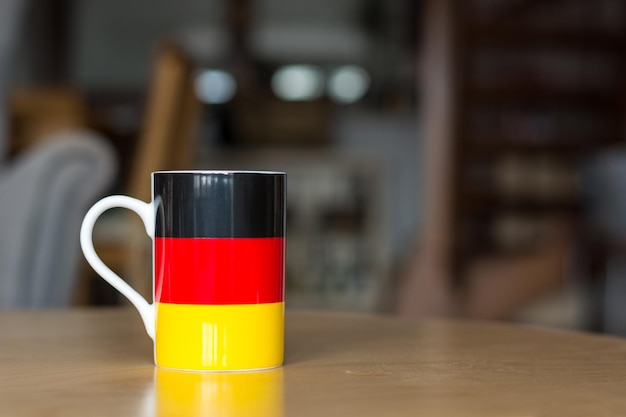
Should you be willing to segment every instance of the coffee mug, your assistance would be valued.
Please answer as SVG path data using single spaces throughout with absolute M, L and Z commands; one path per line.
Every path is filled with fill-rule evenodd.
M 139 311 L 147 332 L 154 342 L 155 364 L 160 367 L 177 370 L 219 371 L 257 370 L 281 366 L 283 362 L 284 338 L 285 202 L 286 173 L 262 171 L 161 171 L 152 173 L 152 202 L 148 203 L 126 196 L 109 196 L 96 203 L 86 214 L 81 228 L 80 241 L 86 259 L 98 274 L 127 298 Z M 153 301 L 152 305 L 101 261 L 95 251 L 92 239 L 93 228 L 98 217 L 105 211 L 115 207 L 127 208 L 137 213 L 143 221 L 147 234 L 153 239 Z

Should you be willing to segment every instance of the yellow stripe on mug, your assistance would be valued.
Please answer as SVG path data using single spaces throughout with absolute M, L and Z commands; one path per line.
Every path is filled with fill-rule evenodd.
M 216 371 L 265 369 L 280 366 L 283 362 L 284 340 L 284 302 L 275 303 L 214 305 L 156 303 L 156 339 L 155 344 L 156 364 L 162 368 L 182 370 L 203 370 Z

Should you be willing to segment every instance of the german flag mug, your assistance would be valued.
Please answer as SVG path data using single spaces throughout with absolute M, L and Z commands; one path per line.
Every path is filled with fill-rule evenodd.
M 98 274 L 127 298 L 139 311 L 148 334 L 154 340 L 155 365 L 165 369 L 203 371 L 236 371 L 269 369 L 283 364 L 284 335 L 285 205 L 286 173 L 261 171 L 160 171 L 152 173 L 152 202 L 148 203 L 126 196 L 109 196 L 96 203 L 84 217 L 80 235 L 81 245 L 86 259 Z M 92 234 L 95 221 L 104 211 L 115 207 L 126 208 L 136 212 L 142 219 L 148 235 L 153 239 L 153 277 L 154 299 L 152 305 L 102 262 L 94 250 Z

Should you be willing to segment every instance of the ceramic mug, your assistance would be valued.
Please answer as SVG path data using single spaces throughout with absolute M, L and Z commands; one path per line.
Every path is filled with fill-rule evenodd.
M 139 311 L 148 334 L 154 341 L 155 364 L 160 367 L 174 370 L 227 371 L 268 369 L 282 365 L 284 345 L 285 190 L 286 174 L 281 172 L 253 171 L 161 171 L 152 173 L 152 202 L 148 203 L 126 196 L 109 196 L 96 203 L 84 217 L 80 235 L 81 245 L 86 259 L 98 274 L 126 297 Z M 94 223 L 104 211 L 116 207 L 128 208 L 140 216 L 153 243 L 153 301 L 152 305 L 104 264 L 95 252 L 92 237 Z

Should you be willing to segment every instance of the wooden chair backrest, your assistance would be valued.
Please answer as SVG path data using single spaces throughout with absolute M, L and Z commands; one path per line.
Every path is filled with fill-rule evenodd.
M 145 201 L 151 201 L 151 186 L 150 173 L 159 170 L 191 169 L 194 138 L 199 117 L 200 105 L 194 93 L 193 74 L 193 64 L 180 48 L 171 44 L 164 44 L 159 49 L 154 67 L 146 105 L 146 110 L 143 128 L 138 139 L 134 161 L 131 168 L 127 194 Z

